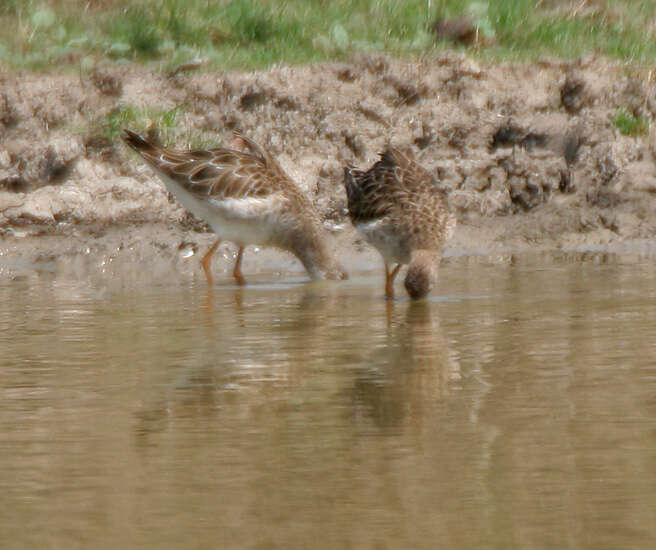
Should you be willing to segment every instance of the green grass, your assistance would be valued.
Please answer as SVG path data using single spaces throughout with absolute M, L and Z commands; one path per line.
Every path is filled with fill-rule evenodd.
M 624 108 L 620 108 L 613 113 L 610 117 L 611 121 L 621 134 L 636 137 L 646 135 L 649 130 L 649 121 L 643 116 L 634 114 L 630 111 Z
M 195 57 L 203 57 L 211 68 L 257 68 L 279 62 L 298 63 L 343 59 L 355 51 L 372 51 L 400 55 L 430 54 L 448 47 L 466 48 L 436 41 L 429 28 L 436 18 L 469 14 L 485 40 L 469 47 L 473 55 L 496 59 L 533 59 L 543 56 L 577 57 L 593 51 L 623 61 L 652 62 L 656 57 L 656 38 L 651 27 L 656 11 L 656 0 L 598 0 L 585 3 L 562 0 L 550 0 L 539 3 L 534 0 L 323 0 L 136 0 L 0 0 L 0 62 L 19 68 L 44 69 L 62 65 L 75 66 L 85 59 L 146 62 L 161 66 L 163 70 Z
M 143 135 L 155 128 L 157 138 L 163 145 L 185 148 L 205 148 L 218 146 L 216 132 L 204 132 L 179 123 L 180 119 L 185 113 L 186 109 L 185 105 L 180 105 L 170 109 L 145 107 L 138 107 L 131 105 L 121 105 L 100 116 L 90 124 L 86 131 L 91 136 L 99 136 L 105 138 L 114 143 L 118 143 L 125 127 Z
M 96 119 L 91 126 L 93 133 L 115 140 L 122 132 L 125 127 L 141 133 L 152 125 L 165 134 L 159 137 L 167 143 L 167 133 L 175 129 L 183 107 L 179 106 L 171 109 L 164 109 L 137 107 L 130 105 L 124 105 L 113 109 Z

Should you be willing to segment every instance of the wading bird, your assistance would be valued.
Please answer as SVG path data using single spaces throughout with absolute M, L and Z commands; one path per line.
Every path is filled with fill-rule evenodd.
M 126 144 L 136 151 L 163 181 L 167 189 L 180 204 L 197 217 L 205 221 L 219 237 L 200 261 L 209 284 L 213 283 L 210 268 L 211 257 L 222 239 L 236 243 L 239 247 L 232 275 L 238 284 L 245 284 L 245 279 L 240 271 L 244 248 L 248 245 L 274 246 L 292 253 L 298 258 L 313 279 L 346 279 L 346 273 L 335 257 L 329 245 L 327 233 L 311 201 L 264 148 L 240 133 L 235 133 L 235 145 L 248 151 L 226 148 L 180 151 L 161 147 L 126 129 L 123 138 Z
M 393 282 L 402 264 L 409 264 L 404 284 L 411 298 L 420 298 L 428 294 L 436 282 L 443 243 L 452 235 L 456 223 L 455 216 L 450 212 L 445 194 L 438 186 L 434 176 L 417 163 L 408 155 L 395 148 L 388 148 L 368 171 L 356 170 L 348 167 L 344 168 L 344 179 L 351 221 L 362 236 L 381 253 L 385 266 L 385 292 L 388 299 L 394 296 Z M 391 263 L 396 263 L 396 267 L 390 268 Z

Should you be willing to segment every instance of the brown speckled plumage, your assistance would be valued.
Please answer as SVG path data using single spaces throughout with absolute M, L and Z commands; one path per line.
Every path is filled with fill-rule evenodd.
M 379 250 L 385 262 L 386 276 L 386 293 L 389 298 L 394 294 L 392 284 L 401 264 L 410 264 L 404 285 L 412 298 L 419 298 L 428 293 L 436 281 L 442 246 L 451 235 L 455 227 L 455 217 L 451 214 L 444 192 L 438 187 L 434 177 L 408 155 L 397 149 L 389 148 L 380 155 L 380 159 L 367 171 L 345 168 L 344 175 L 350 218 L 363 237 Z M 392 270 L 388 269 L 391 262 L 399 264 Z
M 125 130 L 124 141 L 142 157 L 160 177 L 176 200 L 198 217 L 205 220 L 219 237 L 201 262 L 208 280 L 212 280 L 208 262 L 222 238 L 234 242 L 240 247 L 233 274 L 238 283 L 244 282 L 240 267 L 244 247 L 249 244 L 268 245 L 290 251 L 298 257 L 312 278 L 338 279 L 347 277 L 344 270 L 335 259 L 328 245 L 326 233 L 310 200 L 290 178 L 271 155 L 254 141 L 237 132 L 234 139 L 248 151 L 225 148 L 217 148 L 206 150 L 177 151 L 155 145 L 133 132 Z

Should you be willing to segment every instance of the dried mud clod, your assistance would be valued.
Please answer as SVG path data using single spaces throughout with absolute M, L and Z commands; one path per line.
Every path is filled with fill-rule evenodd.
M 82 146 L 74 140 L 60 140 L 53 143 L 35 146 L 32 142 L 27 146 L 21 143 L 17 145 L 18 153 L 11 155 L 11 166 L 0 173 L 0 181 L 6 189 L 17 191 L 25 191 L 38 188 L 44 185 L 61 183 L 66 180 L 82 151 Z
M 86 158 L 98 158 L 105 162 L 111 162 L 116 156 L 116 150 L 114 142 L 109 137 L 96 134 L 90 134 L 85 137 L 83 142 Z
M 59 183 L 66 179 L 69 174 L 73 164 L 77 157 L 77 154 L 73 155 L 68 155 L 56 150 L 52 147 L 48 147 L 46 151 L 45 156 L 41 165 L 41 171 L 40 175 L 43 181 L 50 183 Z
M 621 195 L 617 192 L 606 187 L 597 187 L 587 191 L 586 195 L 586 199 L 589 204 L 603 209 L 613 208 L 619 205 L 622 201 Z
M 90 80 L 100 93 L 112 97 L 117 97 L 122 94 L 123 86 L 122 81 L 119 77 L 115 76 L 108 72 L 99 70 L 97 69 L 91 73 Z
M 602 186 L 607 186 L 614 178 L 618 172 L 618 166 L 610 155 L 607 155 L 602 158 L 598 158 L 596 162 L 596 170 L 597 174 L 596 183 Z
M 444 127 L 441 132 L 441 136 L 443 140 L 448 146 L 458 150 L 465 148 L 469 140 L 471 139 L 472 129 L 462 125 L 455 125 L 448 127 Z
M 296 111 L 300 110 L 300 105 L 298 101 L 292 97 L 288 96 L 282 96 L 277 98 L 274 102 L 275 107 L 281 110 L 286 111 Z
M 441 88 L 441 92 L 456 101 L 459 101 L 466 89 L 466 84 L 455 70 L 451 71 L 450 75 L 443 80 Z
M 624 85 L 621 94 L 622 102 L 627 109 L 637 118 L 645 115 L 645 107 L 647 104 L 647 96 L 642 81 L 636 78 L 629 78 Z
M 647 110 L 652 118 L 656 118 L 656 75 L 653 71 L 649 76 L 646 85 L 646 89 L 645 93 L 646 97 L 645 105 Z
M 284 111 L 290 111 L 299 110 L 300 104 L 296 98 L 286 94 L 280 94 L 274 88 L 262 87 L 249 87 L 245 93 L 240 96 L 239 101 L 239 106 L 241 110 L 248 111 L 254 110 L 258 107 L 269 104 L 275 108 Z
M 212 231 L 208 224 L 187 211 L 185 211 L 181 218 L 179 223 L 184 229 L 196 232 L 197 233 L 208 233 Z
M 435 136 L 435 132 L 431 126 L 424 121 L 422 121 L 421 129 L 421 133 L 413 138 L 413 143 L 420 149 L 425 149 L 433 141 Z
M 251 110 L 256 108 L 269 102 L 271 95 L 266 91 L 262 89 L 257 89 L 251 88 L 239 98 L 239 107 L 243 110 Z
M 246 92 L 239 97 L 239 108 L 244 111 L 251 111 L 261 106 L 270 104 L 276 109 L 287 111 L 297 110 L 301 107 L 299 101 L 290 95 L 285 93 L 280 93 L 275 88 L 258 85 L 248 87 Z
M 495 179 L 500 184 L 507 189 L 511 213 L 528 212 L 543 204 L 550 202 L 555 194 L 571 194 L 575 192 L 571 170 L 559 155 L 546 153 L 542 153 L 537 157 L 530 153 L 520 149 L 512 153 L 497 157 L 497 167 L 484 168 L 484 174 Z M 481 187 L 478 191 L 485 191 L 487 188 Z M 500 185 L 496 184 L 497 191 Z M 501 174 L 496 170 L 501 169 Z
M 383 83 L 394 88 L 399 97 L 395 102 L 395 106 L 399 107 L 404 105 L 409 106 L 413 105 L 423 97 L 427 92 L 427 87 L 423 84 L 416 86 L 395 76 L 389 75 L 383 76 Z
M 575 128 L 574 130 L 565 135 L 563 149 L 562 153 L 568 167 L 569 167 L 576 163 L 578 159 L 580 148 L 584 143 L 585 139 L 580 128 Z
M 340 163 L 331 163 L 321 167 L 314 191 L 314 195 L 313 199 L 323 221 L 328 222 L 334 225 L 344 223 L 348 214 L 348 210 L 345 193 L 343 191 L 343 165 Z
M 10 100 L 6 93 L 2 93 L 0 96 L 0 124 L 5 128 L 9 128 L 13 127 L 17 125 L 19 121 L 19 117 Z
M 364 157 L 365 148 L 362 141 L 361 137 L 355 135 L 349 131 L 343 129 L 342 134 L 344 142 L 349 149 L 356 157 L 360 159 Z
M 611 213 L 606 213 L 604 212 L 599 214 L 599 221 L 602 226 L 616 234 L 620 234 L 620 228 L 617 216 Z
M 361 67 L 366 71 L 374 75 L 381 75 L 387 73 L 389 69 L 389 61 L 383 57 L 366 54 L 356 54 L 353 58 L 353 64 Z
M 572 71 L 568 71 L 566 75 L 565 81 L 561 89 L 560 94 L 561 104 L 569 114 L 575 114 L 579 112 L 584 105 L 586 100 L 585 93 L 585 81 L 581 75 Z
M 560 180 L 558 185 L 558 189 L 561 193 L 565 194 L 572 193 L 576 190 L 573 181 L 571 169 L 567 168 L 560 170 Z
M 186 97 L 180 102 L 189 106 L 198 112 L 213 108 L 217 106 L 221 108 L 233 108 L 232 99 L 236 93 L 232 83 L 228 78 L 224 77 L 210 83 L 209 82 L 199 81 L 193 78 L 184 78 L 172 77 L 168 79 L 171 84 L 184 89 Z
M 508 120 L 493 133 L 489 151 L 493 152 L 502 147 L 511 147 L 517 145 L 525 149 L 530 151 L 537 147 L 544 147 L 547 142 L 547 136 L 539 132 L 532 132 L 521 127 Z
M 229 130 L 235 130 L 239 128 L 241 124 L 240 123 L 240 119 L 233 113 L 222 113 L 221 118 L 223 127 Z
M 524 180 L 519 178 L 514 178 L 509 181 L 509 190 L 512 203 L 520 208 L 524 211 L 529 211 L 549 199 L 548 193 L 545 193 L 545 189 L 537 182 Z
M 342 82 L 354 82 L 358 77 L 353 67 L 349 66 L 338 66 L 335 71 L 335 75 L 338 80 Z
M 13 161 L 9 155 L 5 153 L 6 159 L 0 163 L 0 189 L 6 190 L 12 192 L 24 192 L 29 185 L 21 175 L 22 170 L 21 161 Z
M 524 129 L 514 125 L 507 121 L 503 126 L 499 127 L 494 133 L 490 145 L 490 152 L 495 152 L 498 148 L 518 145 L 523 140 L 526 133 Z
M 355 107 L 356 112 L 358 112 L 363 115 L 367 119 L 375 122 L 387 128 L 390 126 L 387 120 L 374 109 L 374 108 L 366 106 L 359 102 Z

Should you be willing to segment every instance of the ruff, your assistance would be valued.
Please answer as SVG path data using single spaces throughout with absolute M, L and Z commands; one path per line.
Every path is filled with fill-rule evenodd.
M 404 285 L 411 298 L 421 298 L 429 292 L 436 282 L 442 246 L 455 230 L 456 219 L 449 209 L 445 194 L 438 186 L 435 178 L 412 158 L 397 149 L 390 148 L 380 155 L 380 159 L 366 172 L 345 167 L 344 179 L 351 221 L 363 237 L 379 251 L 384 260 L 386 281 L 385 287 L 386 297 L 391 298 L 394 294 L 393 285 L 394 279 L 403 263 L 409 265 Z M 395 268 L 389 268 L 392 263 L 396 263 Z
M 245 280 L 240 270 L 244 248 L 248 245 L 273 246 L 292 252 L 300 261 L 313 279 L 345 279 L 347 274 L 335 258 L 328 244 L 328 238 L 317 213 L 310 200 L 282 169 L 278 163 L 264 148 L 240 133 L 235 133 L 235 140 L 245 151 L 227 148 L 181 151 L 161 147 L 126 129 L 123 138 L 127 145 L 136 151 L 163 181 L 167 189 L 180 204 L 195 216 L 205 221 L 219 237 L 201 260 L 208 283 L 212 283 L 210 265 L 211 257 L 222 239 L 236 243 L 239 249 L 232 274 L 237 282 L 244 285 Z

